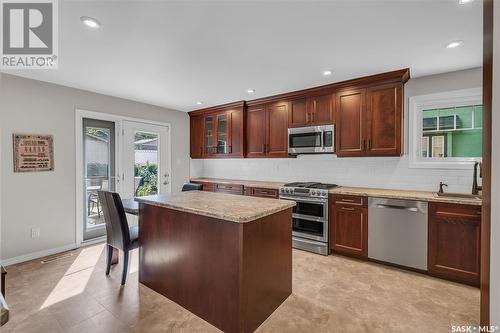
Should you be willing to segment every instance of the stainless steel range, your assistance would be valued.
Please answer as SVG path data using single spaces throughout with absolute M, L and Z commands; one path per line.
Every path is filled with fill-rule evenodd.
M 293 247 L 313 252 L 324 255 L 328 255 L 328 189 L 336 187 L 339 185 L 313 182 L 296 182 L 286 184 L 280 188 L 280 199 L 291 200 L 295 201 L 297 205 L 293 208 L 292 221 L 293 219 L 292 230 L 292 239 Z

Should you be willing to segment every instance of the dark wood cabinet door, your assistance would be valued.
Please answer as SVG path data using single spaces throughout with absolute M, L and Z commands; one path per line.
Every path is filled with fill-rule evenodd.
M 197 116 L 190 116 L 190 154 L 191 158 L 203 158 L 203 146 L 204 124 L 204 117 L 201 115 Z
M 266 106 L 267 120 L 266 153 L 267 157 L 288 157 L 288 102 L 282 102 L 280 103 L 269 104 Z
M 462 205 L 438 203 L 429 203 L 429 233 L 428 256 L 428 271 L 430 275 L 439 277 L 476 286 L 479 286 L 480 264 L 480 240 L 481 206 L 475 206 Z
M 309 123 L 312 125 L 327 125 L 335 123 L 335 117 L 334 108 L 335 110 L 333 95 L 329 93 L 328 95 L 318 96 L 308 98 L 307 103 L 309 114 Z
M 306 97 L 302 99 L 293 100 L 290 102 L 289 119 L 289 127 L 293 128 L 294 127 L 301 127 L 309 125 L 309 116 L 307 108 L 307 102 Z
M 365 156 L 364 123 L 365 97 L 366 91 L 363 89 L 357 90 L 345 91 L 337 93 L 336 100 L 336 154 L 341 157 L 346 156 Z
M 363 259 L 367 259 L 368 255 L 368 239 L 367 235 L 368 227 L 368 212 L 365 206 L 355 203 L 344 203 L 339 200 L 334 199 L 330 207 L 330 212 L 331 216 L 330 221 L 331 225 L 330 232 L 330 247 L 333 252 L 357 257 Z M 361 200 L 362 203 L 367 200 Z
M 402 153 L 402 133 L 403 109 L 402 84 L 391 84 L 368 88 L 366 98 L 366 127 L 367 155 L 374 156 L 400 156 Z
M 266 122 L 267 124 L 266 110 L 264 105 L 260 105 L 258 106 L 253 106 L 248 108 L 246 114 L 246 151 L 245 153 L 246 157 L 266 157 L 266 133 L 267 129 Z
M 232 157 L 244 157 L 244 113 L 242 109 L 229 111 L 229 149 L 228 155 Z

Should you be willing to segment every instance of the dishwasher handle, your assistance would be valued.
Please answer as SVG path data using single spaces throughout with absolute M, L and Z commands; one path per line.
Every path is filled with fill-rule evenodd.
M 400 210 L 404 210 L 413 212 L 417 212 L 419 211 L 417 207 L 408 207 L 395 205 L 385 204 L 377 204 L 377 207 L 380 208 L 395 209 Z

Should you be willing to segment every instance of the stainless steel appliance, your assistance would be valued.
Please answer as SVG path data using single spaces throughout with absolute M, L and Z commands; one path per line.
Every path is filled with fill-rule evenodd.
M 427 270 L 427 246 L 428 224 L 428 203 L 419 201 L 387 199 L 381 198 L 368 198 L 368 257 L 374 259 L 382 261 L 422 270 Z
M 325 153 L 334 153 L 335 129 L 334 125 L 326 125 L 322 126 L 315 126 L 295 128 L 288 128 L 288 153 L 291 154 Z
M 292 200 L 296 202 L 296 206 L 293 208 L 292 221 L 292 243 L 293 247 L 325 255 L 328 255 L 328 189 L 336 187 L 338 185 L 310 182 L 298 182 L 286 184 L 280 188 L 280 199 Z

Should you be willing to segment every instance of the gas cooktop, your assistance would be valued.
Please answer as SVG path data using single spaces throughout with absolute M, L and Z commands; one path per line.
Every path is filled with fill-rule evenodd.
M 290 183 L 284 184 L 284 187 L 298 187 L 302 188 L 319 189 L 328 189 L 338 187 L 338 185 L 337 184 L 333 184 L 314 182 L 294 182 Z

